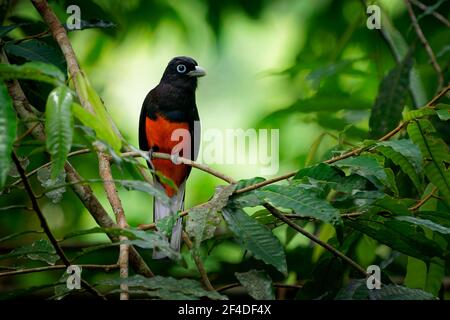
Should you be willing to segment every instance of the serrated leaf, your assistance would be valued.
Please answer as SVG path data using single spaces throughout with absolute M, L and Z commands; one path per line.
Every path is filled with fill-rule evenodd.
M 283 274 L 287 274 L 287 267 L 284 249 L 279 241 L 268 228 L 260 224 L 248 215 L 241 209 L 228 206 L 222 209 L 223 216 L 227 223 L 230 229 L 234 234 L 239 243 L 253 254 L 255 258 L 262 260 L 267 264 L 273 265 L 276 268 Z
M 420 172 L 422 169 L 422 163 L 423 159 L 418 146 L 408 139 L 402 139 L 398 140 L 394 140 L 379 142 L 376 144 L 383 146 L 388 147 L 399 153 L 406 158 L 415 168 L 416 172 Z
M 350 172 L 361 176 L 367 179 L 380 189 L 383 188 L 381 184 L 386 185 L 390 188 L 393 188 L 383 167 L 374 156 L 370 155 L 362 155 L 355 157 L 351 157 L 335 162 L 333 165 L 338 167 L 342 169 L 347 168 L 351 171 Z
M 396 127 L 402 117 L 402 112 L 404 105 L 404 100 L 408 90 L 409 80 L 409 75 L 413 62 L 411 53 L 405 56 L 402 62 L 389 72 L 382 80 L 378 89 L 378 94 L 375 103 L 372 108 L 370 119 L 369 118 L 370 137 L 375 138 L 379 138 Z
M 52 162 L 52 170 L 51 175 L 52 179 L 56 178 L 63 170 L 69 152 L 71 148 L 73 136 L 73 121 L 71 109 L 73 100 L 70 90 L 64 85 L 53 90 L 50 94 L 47 101 L 45 113 L 45 118 L 46 146 L 51 156 Z
M 412 141 L 419 147 L 424 159 L 424 171 L 429 180 L 439 189 L 442 196 L 449 205 L 450 203 L 450 172 L 446 166 L 446 164 L 450 163 L 450 154 L 448 150 L 448 147 L 442 139 L 436 135 L 436 131 L 432 125 L 428 120 L 422 119 L 424 120 L 417 120 L 409 124 L 407 128 L 408 133 Z
M 353 220 L 346 220 L 345 223 L 354 229 L 366 234 L 376 240 L 398 251 L 407 255 L 412 256 L 425 261 L 430 261 L 437 258 L 442 258 L 443 254 L 442 248 L 435 242 L 427 238 L 421 229 L 410 223 L 393 219 L 384 218 L 374 214 L 369 215 L 364 215 L 357 219 Z
M 50 170 L 47 166 L 42 168 L 37 171 L 37 177 L 42 186 L 46 189 L 53 189 L 44 193 L 46 197 L 51 200 L 51 202 L 56 204 L 61 202 L 63 195 L 66 191 L 66 187 L 64 186 L 54 189 L 54 188 L 64 184 L 66 177 L 66 172 L 62 171 L 56 178 L 52 178 Z
M 419 192 L 423 192 L 423 186 L 422 188 L 421 180 L 414 167 L 403 155 L 393 150 L 392 148 L 380 145 L 376 149 L 380 152 L 387 158 L 391 159 L 395 164 L 399 166 L 404 173 L 408 175 L 408 176 L 414 184 L 416 188 Z
M 185 297 L 197 299 L 204 297 L 215 300 L 227 300 L 226 296 L 222 295 L 215 291 L 208 291 L 202 288 L 201 284 L 197 281 L 189 279 L 180 279 L 180 280 L 170 277 L 157 276 L 149 278 L 144 277 L 140 275 L 135 275 L 124 279 L 117 278 L 104 280 L 98 283 L 99 285 L 112 286 L 119 286 L 122 284 L 126 284 L 131 288 L 143 288 L 151 291 L 153 296 L 166 299 L 170 298 L 174 299 L 178 297 L 177 294 L 181 294 Z M 164 295 L 160 297 L 158 293 L 163 290 Z
M 264 271 L 260 270 L 250 270 L 250 271 L 242 273 L 235 272 L 235 276 L 246 290 L 248 294 L 256 300 L 274 300 L 275 298 L 274 292 L 271 279 Z
M 436 298 L 429 293 L 419 289 L 413 289 L 402 286 L 390 284 L 391 285 L 385 285 L 379 290 L 369 290 L 369 296 L 371 300 L 436 300 Z
M 40 62 L 28 62 L 21 65 L 17 65 L 5 64 L 0 63 L 0 79 L 8 80 L 13 79 L 24 79 L 31 80 L 40 81 L 52 84 L 56 86 L 63 86 L 65 81 L 65 76 L 57 67 L 53 65 Z
M 194 238 L 194 248 L 198 249 L 202 241 L 212 238 L 217 227 L 220 223 L 220 216 L 219 212 L 223 207 L 227 205 L 229 198 L 237 186 L 232 184 L 227 186 L 218 186 L 214 195 L 211 200 L 199 206 L 192 208 L 189 212 L 186 228 L 187 233 Z
M 4 187 L 12 162 L 11 155 L 13 149 L 13 145 L 16 135 L 17 125 L 17 121 L 15 113 L 13 107 L 12 100 L 8 93 L 6 85 L 0 79 L 0 189 Z
M 345 287 L 340 290 L 336 297 L 339 300 L 383 300 L 432 300 L 437 299 L 429 293 L 422 290 L 409 288 L 402 286 L 392 284 L 386 285 L 382 285 L 380 289 L 370 290 L 367 287 L 365 279 L 354 279 Z
M 342 221 L 338 210 L 330 205 L 326 200 L 318 197 L 316 192 L 308 190 L 297 184 L 296 184 L 286 186 L 280 185 L 273 185 L 265 187 L 255 191 L 256 195 L 260 198 L 270 203 L 275 206 L 290 209 L 296 214 L 303 217 L 312 217 L 331 224 L 335 226 L 342 224 Z

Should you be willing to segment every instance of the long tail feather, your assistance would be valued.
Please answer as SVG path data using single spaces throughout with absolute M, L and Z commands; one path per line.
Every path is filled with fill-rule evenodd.
M 179 188 L 177 193 L 171 198 L 171 203 L 170 207 L 164 204 L 158 199 L 154 197 L 153 216 L 154 222 L 155 222 L 170 215 L 174 215 L 180 210 L 184 210 L 184 205 L 185 183 L 183 183 Z M 180 252 L 181 243 L 182 227 L 182 219 L 178 218 L 172 230 L 172 234 L 170 240 L 170 244 L 173 249 Z M 153 256 L 154 259 L 161 259 L 166 257 L 165 253 L 154 251 Z M 155 182 L 156 186 L 164 190 L 163 186 L 157 182 Z

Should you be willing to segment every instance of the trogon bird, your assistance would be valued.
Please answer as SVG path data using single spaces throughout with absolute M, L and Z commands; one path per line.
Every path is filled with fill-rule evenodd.
M 190 167 L 183 164 L 178 164 L 171 160 L 151 158 L 152 151 L 178 155 L 193 160 L 197 158 L 199 141 L 199 117 L 196 102 L 195 93 L 197 86 L 197 78 L 206 75 L 205 70 L 199 66 L 195 60 L 189 57 L 180 56 L 172 59 L 167 66 L 158 85 L 148 93 L 143 103 L 140 115 L 139 128 L 139 145 L 141 150 L 149 151 L 150 163 L 147 164 L 154 172 L 158 172 L 172 181 L 178 188 L 173 188 L 158 175 L 153 174 L 155 185 L 166 193 L 170 199 L 170 206 L 166 205 L 158 198 L 154 197 L 153 216 L 154 222 L 184 209 L 184 201 L 186 182 L 190 172 Z M 182 227 L 182 221 L 180 217 L 174 225 L 170 239 L 170 245 L 175 250 L 180 251 Z M 153 258 L 158 259 L 166 257 L 163 253 L 154 251 Z

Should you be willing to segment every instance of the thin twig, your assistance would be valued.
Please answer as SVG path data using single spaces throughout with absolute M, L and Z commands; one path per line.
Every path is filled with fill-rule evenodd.
M 56 270 L 65 269 L 68 267 L 65 265 L 53 265 L 51 266 L 38 267 L 34 268 L 17 270 L 12 271 L 2 272 L 0 273 L 0 277 L 12 276 L 32 273 L 49 271 Z M 84 269 L 98 270 L 102 270 L 106 272 L 116 269 L 119 267 L 117 264 L 111 265 L 106 265 L 84 264 L 80 264 L 76 266 L 78 266 Z
M 438 20 L 448 27 L 449 29 L 450 27 L 450 22 L 443 16 L 439 13 L 435 11 L 432 11 L 431 14 L 432 15 Z M 410 0 L 413 4 L 422 10 L 426 12 L 429 9 L 428 6 L 427 6 L 420 2 L 416 0 Z
M 210 281 L 208 277 L 207 272 L 198 254 L 192 250 L 193 246 L 193 245 L 189 237 L 185 231 L 183 231 L 182 234 L 183 241 L 185 242 L 190 251 L 198 270 L 202 279 L 204 285 L 206 289 L 210 291 L 214 291 L 215 290 Z
M 436 59 L 435 55 L 426 38 L 418 22 L 413 9 L 409 0 L 404 0 L 406 6 L 408 10 L 409 15 L 417 35 L 425 49 L 429 57 L 430 57 L 431 63 L 436 72 L 438 76 L 438 91 L 442 88 L 444 84 L 444 77 L 441 68 Z
M 29 183 L 24 170 L 21 165 L 20 161 L 15 153 L 13 151 L 12 158 L 18 171 L 23 180 L 24 186 L 32 203 L 33 210 L 35 211 L 40 221 L 42 227 L 47 236 L 55 250 L 58 255 L 66 267 L 69 267 L 71 264 L 69 260 L 63 251 L 58 242 L 52 233 L 49 227 L 45 217 L 41 210 L 36 198 Z M 87 291 L 100 298 L 106 301 L 106 298 L 98 291 L 88 283 L 85 280 L 81 279 L 81 284 Z
M 46 163 L 31 171 L 26 174 L 27 178 L 29 178 L 35 174 L 40 170 L 49 166 L 54 162 L 52 161 L 50 161 Z M 69 153 L 67 157 L 69 158 L 75 156 L 88 153 L 92 150 L 88 149 L 81 149 Z M 15 186 L 21 183 L 22 181 L 22 179 L 20 178 L 11 184 L 10 186 Z
M 114 212 L 118 226 L 123 229 L 128 227 L 128 226 L 122 204 L 120 199 L 112 176 L 110 164 L 108 156 L 102 152 L 98 152 L 99 166 L 99 172 L 101 177 L 104 181 L 104 188 L 109 202 Z M 119 259 L 118 263 L 120 267 L 120 276 L 123 280 L 128 278 L 129 245 L 125 244 L 120 244 Z M 129 289 L 127 284 L 123 283 L 120 286 L 121 289 L 120 300 L 129 300 Z M 119 236 L 120 241 L 126 241 L 129 239 L 124 236 Z
M 276 208 L 269 204 L 263 205 L 277 218 L 285 223 L 295 230 L 308 238 L 330 252 L 334 255 L 342 260 L 347 263 L 360 273 L 366 277 L 367 275 L 366 271 L 358 264 L 347 256 L 327 243 L 318 238 L 314 235 L 308 232 L 304 229 L 292 221 L 283 214 Z
M 152 152 L 152 158 L 162 159 L 171 161 L 175 163 L 180 163 L 196 168 L 200 170 L 208 173 L 229 183 L 234 180 L 230 177 L 220 172 L 205 165 L 183 157 L 175 156 L 166 153 L 156 152 Z M 142 152 L 130 151 L 132 152 L 126 152 L 122 153 L 122 157 L 142 157 Z
M 438 190 L 437 187 L 434 187 L 430 193 L 422 199 L 415 205 L 409 208 L 410 211 L 415 211 L 421 207 L 423 205 L 432 197 L 433 197 L 434 193 Z

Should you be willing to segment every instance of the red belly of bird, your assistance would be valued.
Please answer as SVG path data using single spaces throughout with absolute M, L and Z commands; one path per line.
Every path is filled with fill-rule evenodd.
M 189 130 L 189 124 L 185 122 L 173 122 L 158 115 L 155 120 L 146 117 L 146 136 L 150 148 L 154 148 L 157 147 L 157 151 L 159 152 L 171 154 L 174 147 L 182 142 L 177 140 L 172 141 L 171 137 L 175 130 L 180 129 Z M 158 171 L 171 180 L 179 187 L 185 180 L 187 176 L 188 170 L 187 166 L 183 164 L 176 165 L 171 160 L 159 159 L 152 159 L 152 163 L 156 171 Z M 162 183 L 166 193 L 170 198 L 175 194 L 175 190 L 166 184 Z

